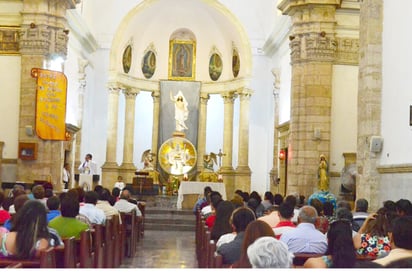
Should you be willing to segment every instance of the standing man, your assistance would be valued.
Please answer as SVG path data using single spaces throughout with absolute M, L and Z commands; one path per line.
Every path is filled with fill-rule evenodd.
M 68 163 L 65 163 L 63 169 L 63 173 L 62 180 L 64 185 L 64 189 L 68 189 L 68 187 L 70 179 L 70 167 Z
M 85 161 L 80 165 L 78 169 L 80 172 L 81 173 L 86 174 L 90 174 L 92 175 L 97 174 L 97 166 L 95 162 L 93 161 L 92 160 L 92 154 L 86 154 L 85 159 Z

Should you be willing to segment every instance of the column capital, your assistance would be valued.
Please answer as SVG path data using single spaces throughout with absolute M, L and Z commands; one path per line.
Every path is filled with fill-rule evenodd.
M 108 93 L 111 94 L 115 95 L 119 95 L 121 88 L 120 88 L 116 86 L 108 86 Z
M 210 95 L 206 93 L 201 93 L 200 96 L 200 103 L 203 104 L 207 104 L 210 98 Z
M 283 15 L 293 15 L 297 12 L 299 12 L 305 9 L 308 9 L 315 10 L 313 9 L 319 6 L 332 6 L 336 8 L 337 7 L 341 4 L 342 0 L 298 0 L 300 1 L 292 0 L 282 0 L 278 3 L 277 7 L 280 11 L 281 10 Z
M 248 88 L 244 88 L 244 89 L 239 90 L 237 94 L 239 95 L 241 101 L 242 100 L 249 100 L 250 98 L 254 92 L 253 90 Z
M 225 105 L 227 103 L 233 103 L 237 96 L 238 95 L 234 92 L 236 91 L 227 91 L 229 92 L 225 92 L 221 94 L 221 95 L 224 100 Z
M 123 89 L 122 93 L 125 95 L 126 99 L 135 99 L 137 95 L 138 95 L 140 91 L 139 91 L 135 89 L 129 88 L 125 88 L 127 89 Z

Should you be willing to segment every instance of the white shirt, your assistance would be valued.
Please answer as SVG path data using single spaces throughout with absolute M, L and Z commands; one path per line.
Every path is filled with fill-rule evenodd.
M 80 165 L 78 169 L 81 172 L 79 173 L 88 174 L 97 174 L 97 167 L 96 163 L 90 160 L 91 161 L 86 161 L 81 164 Z
M 116 182 L 114 185 L 114 187 L 116 187 L 120 189 L 122 191 L 125 186 L 124 182 Z
M 86 203 L 82 206 L 80 206 L 79 213 L 84 215 L 89 219 L 92 224 L 104 224 L 106 220 L 106 216 L 103 210 L 98 208 L 93 204 Z
M 121 199 L 115 203 L 114 206 L 119 212 L 129 213 L 130 212 L 135 209 L 136 211 L 136 216 L 142 216 L 142 214 L 137 205 L 133 203 L 131 203 L 124 199 Z

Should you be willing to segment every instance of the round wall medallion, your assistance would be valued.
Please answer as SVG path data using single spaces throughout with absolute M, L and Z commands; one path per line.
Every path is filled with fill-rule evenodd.
M 128 45 L 125 49 L 123 53 L 122 63 L 123 67 L 123 71 L 126 73 L 128 73 L 130 71 L 132 59 L 132 49 L 130 45 Z
M 156 67 L 156 56 L 154 52 L 150 50 L 151 51 L 146 52 L 146 53 L 143 58 L 142 63 L 142 70 L 143 74 L 146 79 L 150 79 L 153 75 L 155 71 Z
M 221 75 L 222 73 L 222 67 L 223 69 L 222 61 L 221 57 L 217 54 L 215 53 L 210 57 L 209 66 L 209 73 L 210 77 L 213 81 L 217 81 Z

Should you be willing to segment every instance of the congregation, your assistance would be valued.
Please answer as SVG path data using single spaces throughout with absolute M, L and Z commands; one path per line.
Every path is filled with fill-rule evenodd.
M 205 187 L 203 196 L 198 200 L 193 209 L 193 213 L 197 215 L 197 245 L 199 267 L 262 268 L 290 268 L 294 267 L 313 268 L 410 268 L 412 264 L 412 207 L 410 200 L 385 201 L 377 211 L 369 211 L 367 200 L 360 198 L 356 200 L 354 210 L 349 202 L 342 200 L 334 204 L 329 201 L 321 201 L 315 198 L 306 203 L 304 197 L 296 195 L 283 196 L 279 194 L 274 195 L 267 190 L 263 198 L 255 191 L 249 193 L 237 190 L 231 200 L 224 201 L 219 192 L 214 191 L 209 187 Z M 210 238 L 212 244 L 203 243 Z M 204 256 L 205 252 L 210 255 Z
M 97 226 L 107 226 L 109 220 L 113 220 L 113 228 L 115 224 L 114 219 L 121 225 L 126 219 L 125 214 L 133 214 L 134 224 L 143 224 L 145 203 L 133 199 L 130 190 L 126 188 L 121 191 L 116 187 L 111 190 L 98 185 L 91 191 L 85 191 L 80 186 L 57 194 L 45 185 L 36 185 L 29 191 L 19 184 L 15 184 L 7 197 L 4 192 L 0 192 L 0 263 L 4 258 L 29 259 L 38 258 L 41 252 L 51 247 L 64 247 L 66 238 L 82 242 L 82 233 L 86 231 L 95 232 Z

